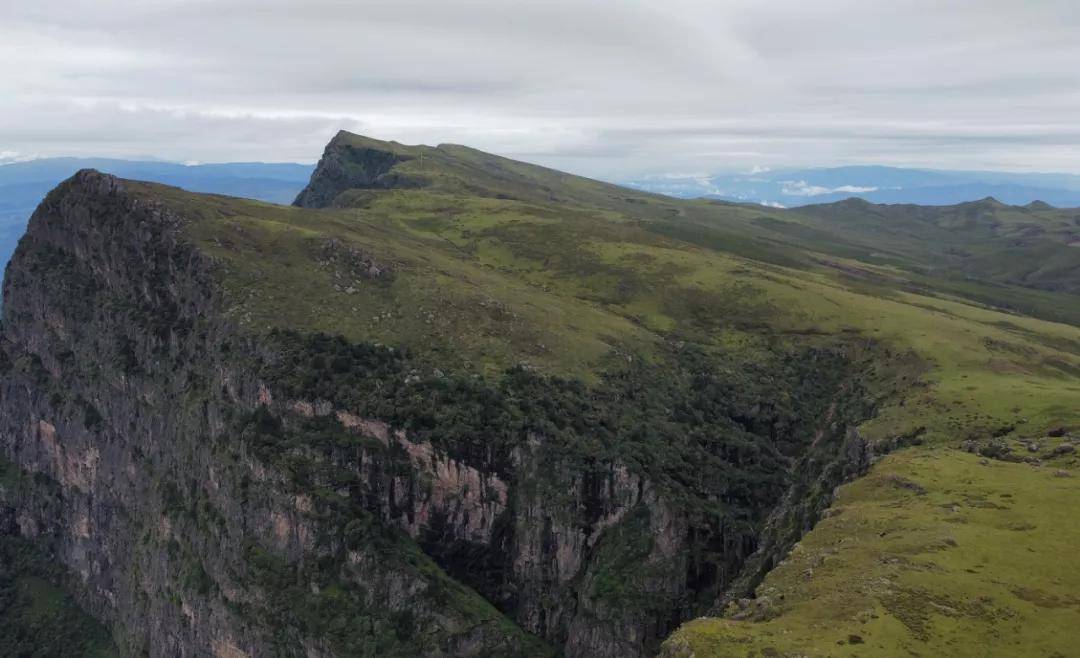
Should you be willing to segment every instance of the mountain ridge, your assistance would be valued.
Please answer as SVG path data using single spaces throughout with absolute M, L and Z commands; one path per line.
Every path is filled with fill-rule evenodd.
M 1 503 L 72 572 L 77 599 L 107 624 L 124 653 L 248 655 L 305 651 L 320 654 L 650 656 L 680 623 L 707 613 L 729 617 L 688 623 L 661 650 L 709 656 L 739 643 L 759 649 L 833 651 L 850 634 L 893 650 L 937 650 L 985 632 L 1008 611 L 1015 637 L 1053 650 L 1069 642 L 1044 630 L 1061 620 L 1033 608 L 1026 587 L 1064 597 L 1075 583 L 1069 574 L 1021 576 L 1008 551 L 1048 540 L 1042 529 L 1066 519 L 1074 492 L 1072 444 L 1080 373 L 1080 332 L 1068 291 L 1006 283 L 1015 273 L 969 267 L 967 280 L 924 268 L 938 253 L 862 213 L 821 216 L 643 194 L 457 147 L 393 164 L 374 176 L 350 169 L 386 143 L 345 135 L 327 145 L 335 166 L 312 174 L 318 208 L 288 207 L 81 172 L 45 197 L 7 270 L 0 356 L 0 443 L 28 488 L 0 487 Z M 1024 238 L 1040 249 L 1059 237 L 1023 238 L 1032 211 L 1066 232 L 1056 211 L 975 206 L 972 213 L 926 209 L 902 219 L 955 237 L 943 247 L 993 251 Z M 1021 482 L 1026 502 L 1047 481 L 1060 493 L 1029 507 L 975 504 Z M 991 492 L 968 489 L 953 513 L 941 481 L 981 473 Z M 863 583 L 889 578 L 895 589 L 862 588 L 838 598 L 837 575 Z M 994 566 L 1000 585 L 962 570 L 976 557 Z M 943 602 L 992 596 L 994 608 L 951 608 Z M 927 536 L 926 546 L 893 547 L 890 533 Z M 829 554 L 838 524 L 848 524 L 852 543 Z M 953 515 L 973 516 L 963 535 L 948 544 Z M 950 560 L 946 568 L 904 570 L 905 561 Z M 851 611 L 868 609 L 884 622 L 869 625 Z M 1007 309 L 1012 293 L 1035 310 Z M 1012 524 L 1009 543 L 987 534 Z M 1024 284 L 1058 281 L 1052 270 Z M 1060 308 L 1063 321 L 1039 319 Z
M 241 163 L 186 165 L 161 161 L 140 161 L 94 158 L 45 158 L 0 165 L 0 268 L 5 266 L 34 209 L 47 192 L 80 169 L 91 168 L 109 171 L 126 178 L 154 180 L 201 192 L 222 193 L 284 203 L 289 202 L 310 178 L 313 166 L 290 164 Z

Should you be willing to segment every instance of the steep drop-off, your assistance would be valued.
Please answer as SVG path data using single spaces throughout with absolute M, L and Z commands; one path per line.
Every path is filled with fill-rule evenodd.
M 1067 580 L 1021 576 L 1007 590 L 972 573 L 1019 573 L 1009 556 L 1042 550 L 1030 528 L 1051 527 L 1069 515 L 1080 366 L 1080 330 L 1015 313 L 1020 303 L 1042 317 L 1073 317 L 1069 293 L 1001 285 L 976 271 L 963 281 L 919 271 L 915 256 L 852 243 L 821 221 L 786 211 L 669 199 L 628 190 L 456 146 L 406 146 L 340 133 L 294 208 L 196 193 L 84 171 L 58 187 L 42 202 L 7 272 L 0 349 L 0 445 L 7 460 L 0 483 L 0 530 L 27 539 L 65 568 L 72 595 L 109 628 L 123 655 L 647 656 L 679 625 L 703 614 L 727 614 L 729 619 L 691 621 L 667 641 L 665 652 L 711 654 L 745 643 L 756 651 L 829 652 L 860 648 L 853 635 L 889 653 L 955 646 L 1009 615 L 1018 638 L 1059 614 L 1024 608 L 1067 599 Z M 1011 464 L 1006 476 L 1032 489 L 1040 514 L 994 502 L 969 469 L 986 466 L 986 483 L 998 482 L 992 459 Z M 1062 496 L 1041 496 L 1019 469 L 1039 469 Z M 987 517 L 953 532 L 967 504 Z M 965 473 L 962 500 L 948 487 L 953 471 Z M 965 608 L 960 591 L 995 603 Z M 1009 541 L 983 538 L 1008 527 Z
M 519 368 L 484 378 L 413 361 L 407 351 L 285 328 L 265 331 L 246 326 L 226 310 L 237 291 L 223 288 L 224 266 L 190 237 L 201 224 L 230 221 L 211 201 L 84 170 L 50 194 L 35 214 L 5 278 L 0 434 L 7 458 L 44 485 L 3 489 L 19 532 L 48 546 L 73 575 L 80 601 L 111 628 L 122 651 L 130 655 L 506 655 L 647 656 L 679 621 L 709 609 L 735 579 L 767 520 L 799 481 L 818 478 L 836 463 L 835 483 L 864 466 L 865 454 L 850 455 L 849 425 L 871 413 L 860 392 L 853 359 L 840 348 L 778 349 L 769 363 L 754 365 L 687 345 L 669 345 L 649 364 L 627 359 L 588 385 Z M 346 249 L 335 257 L 352 263 L 360 285 L 379 286 L 394 272 L 373 267 L 371 258 Z

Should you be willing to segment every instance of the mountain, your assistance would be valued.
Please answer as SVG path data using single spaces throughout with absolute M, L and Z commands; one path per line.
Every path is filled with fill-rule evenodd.
M 1057 207 L 1080 207 L 1080 175 L 994 172 L 986 171 L 949 171 L 910 169 L 879 166 L 847 166 L 834 168 L 770 170 L 741 174 L 655 176 L 629 182 L 630 187 L 685 198 L 708 198 L 789 207 L 836 202 L 854 197 L 881 204 L 951 205 L 992 197 L 1009 204 L 1020 205 L 1041 201 Z
M 1071 521 L 1080 498 L 1074 441 L 1080 425 L 1080 309 L 1072 282 L 1069 211 L 984 202 L 951 208 L 883 208 L 859 201 L 797 210 L 665 197 L 585 179 L 454 145 L 408 146 L 340 132 L 291 206 L 195 192 L 83 170 L 45 196 L 7 269 L 0 360 L 1 529 L 66 569 L 65 592 L 108 629 L 121 655 L 597 656 L 602 657 L 896 653 L 1006 655 L 1068 653 L 1075 642 L 1068 625 L 1080 579 L 1067 565 L 1078 537 Z
M 312 166 L 296 164 L 243 163 L 188 165 L 155 161 L 140 161 L 94 158 L 47 158 L 0 165 L 0 268 L 6 264 L 34 209 L 48 191 L 80 169 L 91 168 L 109 172 L 125 178 L 155 181 L 199 192 L 224 194 L 287 204 L 307 182 L 312 171 Z

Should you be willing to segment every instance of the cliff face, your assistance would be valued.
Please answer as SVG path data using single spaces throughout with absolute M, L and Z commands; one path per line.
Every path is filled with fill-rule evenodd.
M 341 193 L 351 189 L 379 188 L 384 189 L 405 184 L 403 178 L 392 174 L 391 170 L 395 165 L 410 160 L 412 156 L 384 148 L 349 143 L 345 133 L 341 133 L 328 144 L 307 187 L 297 197 L 293 205 L 308 208 L 330 207 Z
M 250 367 L 258 349 L 235 335 L 217 311 L 217 295 L 209 273 L 212 265 L 179 237 L 186 220 L 158 203 L 126 194 L 123 182 L 91 172 L 82 172 L 52 193 L 37 211 L 6 277 L 2 437 L 6 454 L 22 469 L 58 483 L 60 493 L 49 498 L 24 491 L 11 504 L 21 534 L 47 540 L 81 585 L 89 611 L 112 625 L 126 654 L 235 656 L 328 651 L 320 619 L 306 620 L 284 606 L 341 606 L 353 613 L 361 653 L 378 654 L 382 644 L 410 646 L 430 655 L 453 655 L 539 644 L 525 637 L 482 601 L 451 581 L 435 565 L 391 534 L 386 546 L 315 544 L 323 529 L 317 504 L 282 485 L 283 476 L 264 467 L 231 434 L 238 417 L 272 398 Z M 292 579 L 300 586 L 297 601 L 283 601 Z M 397 641 L 415 630 L 424 636 Z M 429 595 L 436 588 L 448 604 Z
M 84 171 L 49 195 L 36 212 L 5 278 L 4 350 L 10 364 L 2 385 L 4 446 L 9 458 L 26 471 L 48 477 L 59 485 L 58 513 L 36 513 L 33 491 L 17 507 L 17 523 L 22 534 L 47 538 L 85 588 L 85 602 L 94 614 L 124 629 L 124 646 L 135 653 L 155 639 L 162 651 L 178 653 L 229 641 L 220 609 L 175 599 L 173 592 L 181 555 L 163 550 L 175 532 L 162 500 L 163 478 L 191 472 L 208 458 L 199 448 L 199 439 L 224 422 L 218 408 L 185 405 L 191 378 L 224 366 L 214 358 L 222 329 L 212 321 L 214 297 L 198 254 L 180 244 L 175 235 L 183 220 L 165 209 L 125 196 L 119 180 Z M 206 620 L 193 630 L 175 603 Z M 209 536 L 198 538 L 211 550 L 205 563 L 222 554 Z
M 845 386 L 842 358 L 822 353 L 798 364 L 781 386 L 796 387 L 804 368 L 837 368 L 793 412 L 753 399 L 720 407 L 681 407 L 671 401 L 720 385 L 695 369 L 693 354 L 684 358 L 677 390 L 646 369 L 594 389 L 518 371 L 493 384 L 441 374 L 421 377 L 402 352 L 323 336 L 241 331 L 225 311 L 217 264 L 185 236 L 200 213 L 129 189 L 123 181 L 87 170 L 64 183 L 41 203 L 7 273 L 0 368 L 0 443 L 9 460 L 43 484 L 3 488 L 3 502 L 20 534 L 46 542 L 76 578 L 83 604 L 111 627 L 124 653 L 159 656 L 366 655 L 546 655 L 630 657 L 648 655 L 679 621 L 704 611 L 735 582 L 770 517 L 778 553 L 820 513 L 822 492 L 865 465 L 866 453 L 844 441 L 849 423 L 869 412 Z M 335 192 L 309 189 L 296 204 L 321 203 Z M 798 499 L 809 483 L 821 494 L 813 506 Z M 375 161 L 362 175 L 375 181 L 385 167 Z

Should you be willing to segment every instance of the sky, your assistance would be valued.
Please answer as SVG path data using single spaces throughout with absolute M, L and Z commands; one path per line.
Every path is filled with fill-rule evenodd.
M 1080 15 L 1075 0 L 663 0 L 484 1 L 430 0 L 382 2 L 311 0 L 0 0 L 0 160 L 63 155 L 160 158 L 177 161 L 314 161 L 338 128 L 407 143 L 457 143 L 608 180 L 654 175 L 867 163 L 944 168 L 1080 172 Z

